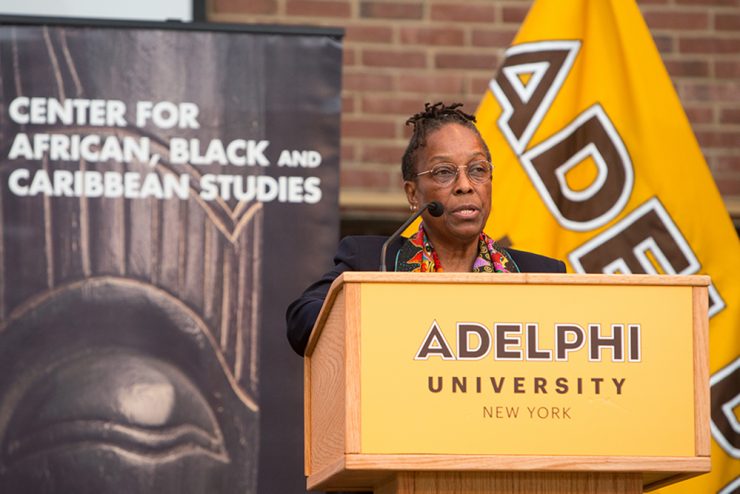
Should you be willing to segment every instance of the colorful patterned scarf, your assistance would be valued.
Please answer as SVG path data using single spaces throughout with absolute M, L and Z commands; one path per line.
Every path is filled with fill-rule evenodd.
M 440 261 L 421 224 L 418 231 L 405 241 L 399 252 L 396 261 L 395 271 L 418 272 L 440 272 L 444 271 Z M 473 264 L 472 272 L 519 272 L 518 267 L 506 250 L 496 245 L 495 241 L 481 231 L 479 238 L 479 254 Z

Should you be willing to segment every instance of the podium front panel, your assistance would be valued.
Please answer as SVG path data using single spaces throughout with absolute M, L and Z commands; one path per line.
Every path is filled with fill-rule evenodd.
M 636 456 L 692 457 L 696 454 L 693 375 L 692 286 L 485 284 L 364 283 L 360 292 L 360 452 L 364 454 Z

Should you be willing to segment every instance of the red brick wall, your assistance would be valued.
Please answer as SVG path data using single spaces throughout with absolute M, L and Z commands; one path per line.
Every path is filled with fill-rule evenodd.
M 295 24 L 341 27 L 346 29 L 344 47 L 341 178 L 343 207 L 346 211 L 389 208 L 399 212 L 404 206 L 399 163 L 408 135 L 403 121 L 426 101 L 462 101 L 470 111 L 474 111 L 502 58 L 503 50 L 510 44 L 530 5 L 530 0 L 287 0 L 209 0 L 208 19 L 215 22 Z M 740 0 L 638 0 L 639 5 L 665 62 L 716 181 L 734 218 L 740 218 Z

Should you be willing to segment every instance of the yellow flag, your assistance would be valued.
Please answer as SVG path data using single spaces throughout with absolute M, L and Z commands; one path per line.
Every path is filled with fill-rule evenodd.
M 504 238 L 514 247 L 564 259 L 572 272 L 710 274 L 710 361 L 712 406 L 712 472 L 661 490 L 665 493 L 731 493 L 740 489 L 740 296 L 740 243 L 655 45 L 635 3 L 627 0 L 572 1 L 536 0 L 478 110 L 478 127 L 491 149 L 494 166 L 493 206 L 486 232 L 495 238 Z M 670 420 L 671 410 L 654 410 Z M 666 379 L 671 379 L 670 369 L 666 369 Z

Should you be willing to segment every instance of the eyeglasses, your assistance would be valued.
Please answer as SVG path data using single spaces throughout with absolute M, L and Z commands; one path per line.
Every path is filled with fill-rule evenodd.
M 434 181 L 441 185 L 449 185 L 455 181 L 459 173 L 460 168 L 464 168 L 467 176 L 470 181 L 477 184 L 481 184 L 492 179 L 492 172 L 493 166 L 489 161 L 482 160 L 472 162 L 466 165 L 458 166 L 448 163 L 441 163 L 436 165 L 429 170 L 418 173 L 414 176 L 418 177 L 422 175 L 429 174 Z

